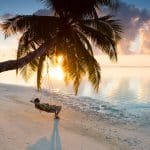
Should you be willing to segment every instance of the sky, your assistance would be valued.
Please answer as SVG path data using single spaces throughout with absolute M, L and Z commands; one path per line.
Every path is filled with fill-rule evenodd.
M 0 0 L 0 15 L 7 14 L 5 13 L 16 14 L 31 14 L 39 9 L 44 8 L 44 5 L 39 1 L 41 0 Z
M 123 1 L 129 4 L 132 4 L 139 8 L 144 9 L 148 9 L 150 12 L 150 1 L 148 0 L 125 0 Z
M 31 14 L 39 9 L 45 8 L 44 4 L 41 3 L 40 0 L 24 0 L 26 1 L 20 0 L 0 0 L 0 15 L 7 14 L 5 13 L 16 14 Z M 130 4 L 134 5 L 139 8 L 142 9 L 146 9 L 150 11 L 150 1 L 148 0 L 121 0 L 124 2 L 128 4 Z
M 150 65 L 150 61 L 149 57 L 150 53 L 150 6 L 150 0 L 122 0 L 120 7 L 117 13 L 115 14 L 122 22 L 124 30 L 123 38 L 119 44 L 118 47 L 118 51 L 121 56 L 119 58 L 117 65 L 124 66 L 129 66 L 127 65 L 136 66 L 134 65 L 148 66 Z M 0 20 L 5 16 L 10 15 L 14 15 L 18 14 L 23 15 L 23 14 L 27 15 L 32 14 L 36 12 L 41 9 L 45 8 L 44 4 L 41 3 L 40 0 L 0 0 Z M 18 40 L 18 37 L 14 36 L 7 39 L 4 39 L 4 35 L 0 32 L 0 61 L 9 60 L 7 59 L 15 58 L 16 56 L 16 52 Z M 12 81 L 12 78 L 15 78 L 15 72 L 8 72 L 10 73 L 5 73 L 1 74 L 0 79 L 4 80 L 4 82 L 11 82 L 8 79 L 9 76 Z M 103 65 L 112 65 L 109 60 L 110 59 L 101 58 L 102 62 L 100 63 Z M 126 57 L 127 53 L 131 57 Z M 13 81 L 16 83 L 16 80 Z M 138 56 L 134 55 L 138 54 Z M 5 77 L 6 79 L 5 81 L 4 79 Z M 20 82 L 20 80 L 17 81 Z
M 0 15 L 2 15 L 6 13 L 21 14 L 30 14 L 38 10 L 38 9 L 45 8 L 43 4 L 39 1 L 41 0 L 24 0 L 26 1 L 20 0 L 0 0 Z M 150 1 L 148 0 L 123 0 L 121 1 L 125 2 L 129 4 L 132 4 L 141 9 L 146 9 L 150 11 Z
M 150 54 L 150 34 L 149 36 L 150 30 L 150 0 L 122 0 L 120 6 L 118 10 L 119 11 L 114 13 L 118 20 L 119 19 L 120 19 L 122 24 L 123 24 L 123 28 L 124 32 L 122 37 L 123 37 L 118 46 L 118 50 L 119 54 Z M 24 0 L 26 1 L 18 0 L 0 0 L 0 20 L 4 17 L 8 15 L 12 15 L 21 14 L 19 15 L 28 14 L 32 14 L 36 12 L 41 9 L 45 9 L 46 8 L 44 4 L 38 0 Z M 10 50 L 12 54 L 15 54 L 15 50 L 17 49 L 17 41 L 18 39 L 14 37 L 9 38 L 5 41 L 3 35 L 0 31 L 0 51 L 1 55 L 7 55 Z M 99 54 L 99 51 L 95 51 L 98 52 Z
M 118 46 L 118 50 L 119 54 L 150 54 L 150 46 L 149 41 L 150 37 L 149 32 L 150 34 L 150 0 L 122 0 L 120 6 L 119 10 L 115 14 L 116 18 L 121 20 L 121 22 L 123 25 L 124 32 L 123 37 Z M 24 0 L 26 1 L 18 0 L 0 0 L 0 18 L 2 18 L 8 15 L 14 15 L 18 14 L 23 15 L 23 14 L 27 15 L 32 14 L 38 11 L 38 10 L 46 8 L 44 4 L 38 0 Z M 0 52 L 5 50 L 10 49 L 10 45 L 12 46 L 11 49 L 16 49 L 16 43 L 12 37 L 8 41 L 4 41 L 4 39 L 2 33 L 0 33 Z

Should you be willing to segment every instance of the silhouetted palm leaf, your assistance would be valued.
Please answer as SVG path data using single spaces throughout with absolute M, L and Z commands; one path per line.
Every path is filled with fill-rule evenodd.
M 74 85 L 74 90 L 77 95 L 79 86 L 81 82 L 83 75 L 87 75 L 89 80 L 92 84 L 95 90 L 98 91 L 100 80 L 101 79 L 100 72 L 100 67 L 93 54 L 93 44 L 95 45 L 108 55 L 112 59 L 117 60 L 117 56 L 116 45 L 119 39 L 121 38 L 122 28 L 118 20 L 114 20 L 111 16 L 98 17 L 96 9 L 103 5 L 113 8 L 117 5 L 117 0 L 51 0 L 41 0 L 49 7 L 53 7 L 56 13 L 56 16 L 37 16 L 33 15 L 29 16 L 17 16 L 13 18 L 7 20 L 1 25 L 4 31 L 6 36 L 7 37 L 18 32 L 22 33 L 19 43 L 17 54 L 17 61 L 26 56 L 30 53 L 37 50 L 40 47 L 44 48 L 43 52 L 37 58 L 33 59 L 30 58 L 30 62 L 25 66 L 21 68 L 21 73 L 26 80 L 34 73 L 32 72 L 37 72 L 37 88 L 41 89 L 42 74 L 44 67 L 44 62 L 46 57 L 50 59 L 56 56 L 63 55 L 63 62 L 62 64 L 65 75 L 65 79 L 66 83 L 72 81 Z
M 102 31 L 94 29 L 94 28 L 84 25 L 82 25 L 80 26 L 84 34 L 85 34 L 92 39 L 93 43 L 97 44 L 95 45 L 97 46 L 104 52 L 109 55 L 110 58 L 113 59 L 117 60 L 116 44 L 116 41 L 102 32 Z
M 5 32 L 6 37 L 16 33 L 19 32 L 23 33 L 27 31 L 28 35 L 28 36 L 32 41 L 32 39 L 36 39 L 40 41 L 45 40 L 43 41 L 47 40 L 56 34 L 58 26 L 61 24 L 61 19 L 57 18 L 58 17 L 48 16 L 40 16 L 28 15 L 26 16 L 17 16 L 13 18 L 9 19 L 5 22 L 2 25 L 2 27 Z
M 44 60 L 45 62 L 46 55 L 44 55 L 40 57 L 38 66 L 37 75 L 37 86 L 38 90 L 41 90 L 41 87 L 42 75 L 44 68 Z
M 114 17 L 109 15 L 107 16 L 101 17 L 95 20 L 93 19 L 87 19 L 83 21 L 84 23 L 85 24 L 89 26 L 92 26 L 93 28 L 97 28 L 97 29 L 105 34 L 111 38 L 115 38 L 116 41 L 121 39 L 122 29 L 122 25 L 121 25 L 119 20 L 115 20 L 111 18 Z
M 23 67 L 19 69 L 22 76 L 25 80 L 26 81 L 28 81 L 34 74 L 37 70 L 37 64 L 38 64 L 37 60 L 34 60 L 32 61 Z
M 108 6 L 110 8 L 116 8 L 118 5 L 118 0 L 60 0 L 39 0 L 41 1 L 49 8 L 53 8 L 53 9 L 57 15 L 65 17 L 68 16 L 75 18 L 88 17 L 92 17 L 97 18 L 98 15 L 97 14 L 96 9 L 98 9 L 102 6 Z

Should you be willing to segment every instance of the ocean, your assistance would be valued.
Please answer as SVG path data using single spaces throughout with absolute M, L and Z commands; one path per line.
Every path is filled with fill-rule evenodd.
M 64 90 L 64 94 L 64 103 L 68 103 L 68 105 L 79 108 L 79 109 L 83 111 L 92 112 L 105 118 L 125 122 L 137 124 L 139 126 L 145 127 L 150 127 L 150 68 L 146 67 L 137 68 L 135 67 L 124 67 L 120 68 L 104 68 L 102 71 L 102 77 L 99 92 L 97 93 L 94 92 L 90 84 L 85 79 L 82 83 L 80 87 L 79 92 L 77 97 L 73 96 L 73 93 L 69 90 L 64 88 L 64 86 L 61 90 L 60 86 L 57 87 L 58 91 L 56 92 L 63 93 Z M 56 87 L 54 83 L 53 82 L 53 87 Z M 66 95 L 67 92 L 69 96 Z
M 102 76 L 99 92 L 95 93 L 89 82 L 85 78 L 82 82 L 77 96 L 75 96 L 72 90 L 72 85 L 65 86 L 65 85 L 62 81 L 50 80 L 49 82 L 45 80 L 43 83 L 45 85 L 45 89 L 41 93 L 37 93 L 37 89 L 34 87 L 25 86 L 8 84 L 0 84 L 1 104 L 2 112 L 9 109 L 9 113 L 13 119 L 16 117 L 15 108 L 25 109 L 19 111 L 20 117 L 25 116 L 20 119 L 32 119 L 37 124 L 38 124 L 34 118 L 28 118 L 30 113 L 35 111 L 35 115 L 43 117 L 42 122 L 46 121 L 43 112 L 41 115 L 30 102 L 30 100 L 39 97 L 42 103 L 47 102 L 51 104 L 62 105 L 62 109 L 65 111 L 68 108 L 73 108 L 77 111 L 85 113 L 84 114 L 81 120 L 79 116 L 72 116 L 70 123 L 71 124 L 77 125 L 77 129 L 79 124 L 85 129 L 85 136 L 88 131 L 97 131 L 93 133 L 98 133 L 99 139 L 102 135 L 107 142 L 116 142 L 116 143 L 126 147 L 126 146 L 131 147 L 128 149 L 136 150 L 149 150 L 150 124 L 150 68 L 146 67 L 108 67 L 106 68 L 102 68 L 101 72 Z M 62 122 L 68 119 L 63 113 L 59 115 L 62 121 Z M 18 130 L 22 124 L 22 120 L 17 124 L 16 122 L 12 122 L 19 126 Z M 31 127 L 27 127 L 27 130 Z M 3 75 L 1 78 L 3 79 Z
M 55 102 L 60 101 L 69 106 L 74 107 L 80 110 L 85 112 L 89 112 L 97 116 L 98 116 L 118 122 L 119 121 L 125 123 L 133 123 L 139 126 L 146 127 L 150 127 L 150 67 L 106 67 L 101 69 L 101 76 L 102 76 L 99 90 L 98 94 L 94 92 L 92 87 L 88 81 L 84 79 L 80 86 L 79 91 L 76 97 L 73 92 L 73 88 L 71 84 L 67 86 L 61 81 L 57 81 L 53 80 L 49 81 L 50 82 L 44 81 L 43 83 L 49 94 L 48 97 L 44 97 L 43 94 L 39 94 L 40 98 L 47 99 L 54 99 Z M 37 95 L 33 91 L 33 95 L 29 95 L 29 100 Z M 20 95 L 21 89 L 17 88 L 19 90 L 16 94 Z M 2 79 L 5 76 L 1 76 Z M 11 85 L 9 85 L 12 89 Z M 25 87 L 28 88 L 30 87 Z

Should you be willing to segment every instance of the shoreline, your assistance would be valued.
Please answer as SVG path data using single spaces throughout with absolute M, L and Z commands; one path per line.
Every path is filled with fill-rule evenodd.
M 68 116 L 67 120 L 62 119 L 58 120 L 54 120 L 53 118 L 54 116 L 43 112 L 41 115 L 38 110 L 35 110 L 33 105 L 28 103 L 16 101 L 7 101 L 3 102 L 1 98 L 0 105 L 0 122 L 1 120 L 0 129 L 0 140 L 1 150 L 14 150 L 18 149 L 23 150 L 35 150 L 33 149 L 39 150 L 43 149 L 44 150 L 49 150 L 49 149 L 53 150 L 70 149 L 68 150 L 84 149 L 91 150 L 93 146 L 96 150 L 100 149 L 99 148 L 99 147 L 105 150 L 109 150 L 109 146 L 102 143 L 100 143 L 94 140 L 90 137 L 83 134 L 82 130 L 81 129 L 79 133 L 75 131 L 79 131 L 76 127 L 76 125 L 69 122 L 70 118 Z M 63 111 L 61 115 L 61 116 L 65 115 L 66 112 Z M 72 113 L 71 115 L 70 117 L 72 117 Z M 71 147 L 74 146 L 73 148 Z
M 39 144 L 43 146 L 43 150 L 49 150 L 50 146 L 55 146 L 59 149 L 66 150 L 83 150 L 92 150 L 90 149 L 99 150 L 99 149 L 106 150 L 148 150 L 150 146 L 149 142 L 150 136 L 149 131 L 145 134 L 146 131 L 141 128 L 138 128 L 132 124 L 127 123 L 125 124 L 113 121 L 103 118 L 98 119 L 88 112 L 83 112 L 62 103 L 61 97 L 57 96 L 58 102 L 57 100 L 57 105 L 62 105 L 63 107 L 62 111 L 60 115 L 60 119 L 58 122 L 53 119 L 54 116 L 43 112 L 39 114 L 39 111 L 35 109 L 33 104 L 29 102 L 30 98 L 33 93 L 32 88 L 24 87 L 18 87 L 0 84 L 0 89 L 1 93 L 0 108 L 0 142 L 2 150 L 16 150 L 16 148 L 22 150 L 40 150 Z M 46 101 L 52 103 L 56 103 L 55 101 Z M 60 140 L 55 141 L 56 137 Z M 53 95 L 53 98 L 56 98 L 56 95 Z M 54 135 L 56 136 L 54 139 Z

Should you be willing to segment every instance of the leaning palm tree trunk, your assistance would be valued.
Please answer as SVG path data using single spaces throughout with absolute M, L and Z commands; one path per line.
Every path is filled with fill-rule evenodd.
M 24 66 L 36 58 L 42 55 L 46 52 L 48 44 L 47 46 L 47 43 L 46 43 L 44 44 L 43 44 L 36 50 L 21 58 L 17 60 L 12 60 L 1 62 L 0 63 L 0 72 L 2 72 L 10 70 L 14 70 L 20 68 Z

